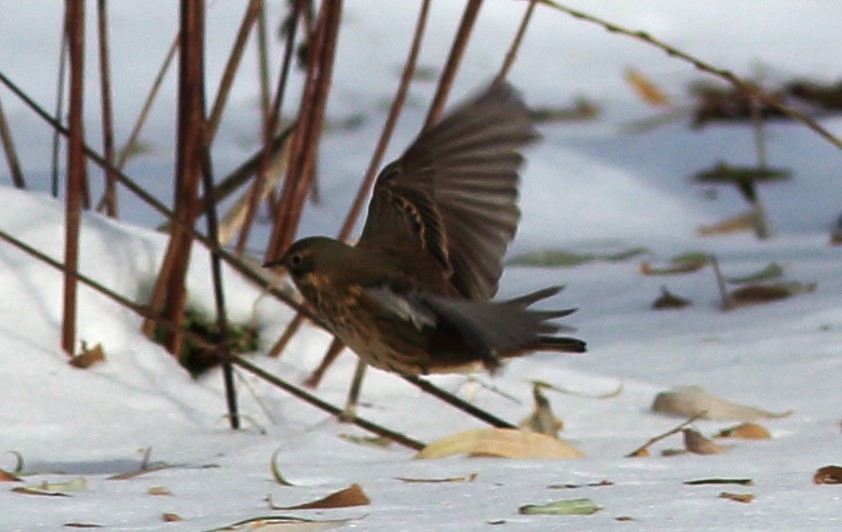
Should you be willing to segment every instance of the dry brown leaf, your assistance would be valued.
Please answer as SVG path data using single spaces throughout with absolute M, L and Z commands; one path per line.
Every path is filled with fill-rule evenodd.
M 162 519 L 166 522 L 173 522 L 182 521 L 183 519 L 180 515 L 173 513 L 167 512 L 162 515 Z
M 87 529 L 100 528 L 104 528 L 103 525 L 93 523 L 75 522 L 67 522 L 62 525 L 63 527 L 70 528 L 78 528 Z
M 532 413 L 520 422 L 519 428 L 525 430 L 548 435 L 557 438 L 559 431 L 563 430 L 564 424 L 562 420 L 555 416 L 553 412 L 549 401 L 546 396 L 541 392 L 542 384 L 538 382 L 533 382 L 533 396 L 535 404 Z
M 149 495 L 158 496 L 171 496 L 172 494 L 169 489 L 163 486 L 153 486 L 148 489 L 147 492 Z
M 85 348 L 82 353 L 74 356 L 69 360 L 69 363 L 76 368 L 85 369 L 97 364 L 105 361 L 105 354 L 101 343 L 97 343 L 93 348 Z
M 652 309 L 658 310 L 669 309 L 676 309 L 685 308 L 693 304 L 688 300 L 671 293 L 665 286 L 661 288 L 661 294 L 652 304 Z
M 746 486 L 753 486 L 754 484 L 752 479 L 740 479 L 718 478 L 707 478 L 705 479 L 700 479 L 682 482 L 686 485 L 699 485 L 722 484 L 736 484 Z
M 742 503 L 750 503 L 755 500 L 755 496 L 752 494 L 742 494 L 727 492 L 722 492 L 719 494 L 719 498 L 730 500 Z
M 842 484 L 842 467 L 833 465 L 829 465 L 818 469 L 814 475 L 813 480 L 814 484 Z
M 752 211 L 741 214 L 712 225 L 704 226 L 700 227 L 696 232 L 701 236 L 709 236 L 729 234 L 746 231 L 754 231 L 757 225 L 756 214 Z
M 713 437 L 718 438 L 728 438 L 751 439 L 761 440 L 762 439 L 771 439 L 771 435 L 767 429 L 761 425 L 750 422 L 747 422 L 728 428 L 722 430 Z
M 686 450 L 695 454 L 707 455 L 712 454 L 720 454 L 725 452 L 726 448 L 711 440 L 705 437 L 698 432 L 692 429 L 685 429 L 682 431 Z
M 600 487 L 613 486 L 615 482 L 608 480 L 602 480 L 602 481 L 586 483 L 582 484 L 571 483 L 561 484 L 553 484 L 546 487 L 549 489 L 577 489 L 583 487 Z
M 359 484 L 354 483 L 349 487 L 333 493 L 327 496 L 317 500 L 292 506 L 277 506 L 273 504 L 269 506 L 274 510 L 291 510 L 318 509 L 339 508 L 368 505 L 372 502 Z
M 648 457 L 651 455 L 648 449 L 648 447 L 641 447 L 626 456 L 629 457 Z
M 474 482 L 478 476 L 478 473 L 473 473 L 468 476 L 461 476 L 442 478 L 422 478 L 400 477 L 396 477 L 397 480 L 407 483 L 451 483 Z
M 648 78 L 635 69 L 629 68 L 625 72 L 624 77 L 627 82 L 641 99 L 647 103 L 656 106 L 663 107 L 671 104 L 669 97 Z
M 14 482 L 21 481 L 21 479 L 13 474 L 6 471 L 0 468 L 0 482 Z
M 475 429 L 466 431 L 440 439 L 428 445 L 417 454 L 416 459 L 439 458 L 465 453 L 471 456 L 489 456 L 511 458 L 569 459 L 584 457 L 583 453 L 565 441 L 538 433 L 515 429 L 491 428 L 487 429 Z
M 791 415 L 792 411 L 777 413 L 766 411 L 752 407 L 730 402 L 709 394 L 703 389 L 697 386 L 688 386 L 671 391 L 658 393 L 651 408 L 655 412 L 685 417 L 698 416 L 704 419 L 713 420 L 738 420 L 769 419 L 782 418 Z
M 801 283 L 793 281 L 780 281 L 774 283 L 754 284 L 741 287 L 734 290 L 729 293 L 729 309 L 739 307 L 768 303 L 786 299 L 798 294 L 815 292 L 816 287 L 816 283 Z

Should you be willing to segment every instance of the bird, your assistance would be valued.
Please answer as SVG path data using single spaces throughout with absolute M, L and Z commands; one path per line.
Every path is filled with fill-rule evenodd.
M 372 367 L 408 376 L 469 371 L 483 367 L 494 374 L 505 360 L 540 351 L 585 353 L 585 341 L 554 334 L 571 328 L 553 322 L 572 313 L 577 309 L 536 310 L 529 307 L 558 293 L 563 288 L 556 285 L 503 301 L 492 300 L 498 289 L 505 253 L 516 232 L 521 214 L 518 206 L 519 170 L 525 160 L 520 150 L 538 137 L 530 112 L 515 88 L 507 83 L 495 83 L 419 134 L 400 157 L 383 168 L 376 179 L 361 235 L 354 245 L 322 236 L 308 237 L 295 241 L 279 259 L 268 261 L 264 267 L 288 273 L 304 299 L 333 334 Z

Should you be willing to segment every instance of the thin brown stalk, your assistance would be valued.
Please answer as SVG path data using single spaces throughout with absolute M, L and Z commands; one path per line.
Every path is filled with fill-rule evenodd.
M 122 170 L 134 150 L 158 93 L 162 85 L 167 72 L 174 59 L 181 40 L 180 35 L 176 35 L 157 73 L 143 106 L 141 111 L 123 148 L 120 152 L 116 167 Z
M 327 370 L 341 353 L 345 347 L 343 343 L 338 337 L 334 337 L 327 351 L 319 365 L 304 382 L 307 387 L 314 388 L 318 387 L 319 384 Z M 357 364 L 365 364 L 360 358 Z
M 399 116 L 405 102 L 409 87 L 417 65 L 417 60 L 426 28 L 429 10 L 430 0 L 423 0 L 417 19 L 412 43 L 406 59 L 399 86 L 393 100 L 385 123 L 376 147 L 371 159 L 363 181 L 360 186 L 350 209 L 346 217 L 338 236 L 339 240 L 347 240 L 363 208 L 366 199 L 373 185 Z
M 283 333 L 267 353 L 267 356 L 272 357 L 278 357 L 285 349 L 289 342 L 298 331 L 304 320 L 304 316 L 299 313 L 295 315 L 286 327 Z
M 59 61 L 57 79 L 55 109 L 54 116 L 57 121 L 62 122 L 64 115 L 64 109 L 67 61 L 67 50 L 68 44 L 66 23 L 62 29 L 62 36 L 59 54 Z M 51 174 L 50 187 L 52 197 L 57 198 L 59 194 L 59 174 L 60 138 L 59 133 L 55 132 L 52 139 L 51 160 Z
M 527 28 L 530 22 L 538 0 L 529 0 L 530 2 L 524 15 L 515 38 L 512 43 L 505 57 L 504 62 L 495 80 L 495 83 L 503 83 L 508 77 L 509 72 L 515 60 Z
M 221 79 L 219 88 L 208 120 L 207 131 L 208 146 L 212 145 L 227 102 L 228 96 L 244 53 L 247 42 L 260 12 L 261 0 L 250 0 L 243 18 Z
M 258 68 L 262 125 L 261 133 L 267 130 L 271 106 L 269 66 L 268 37 L 265 2 L 262 0 L 259 3 L 259 17 L 257 23 L 257 34 L 256 45 L 258 60 Z
M 543 4 L 567 14 L 575 18 L 598 25 L 612 33 L 619 33 L 653 46 L 662 50 L 669 56 L 677 58 L 690 64 L 697 69 L 720 78 L 730 83 L 738 89 L 752 95 L 772 107 L 777 109 L 811 129 L 823 138 L 838 148 L 842 148 L 842 140 L 803 113 L 780 102 L 778 98 L 768 95 L 760 88 L 749 82 L 745 81 L 729 70 L 718 68 L 692 55 L 655 38 L 643 31 L 635 31 L 574 9 L 565 6 L 553 0 L 538 0 Z
M 110 59 L 108 29 L 107 0 L 97 0 L 97 12 L 99 47 L 99 57 L 102 115 L 103 155 L 110 165 L 115 162 L 114 137 L 111 85 L 110 78 Z M 105 170 L 105 190 L 102 200 L 106 214 L 110 217 L 117 217 L 118 211 L 117 207 L 116 184 L 112 171 Z
M 472 416 L 498 428 L 516 428 L 514 425 L 495 416 L 464 400 L 437 387 L 424 379 L 414 376 L 403 375 L 402 378 L 425 392 L 467 413 Z
M 41 252 L 0 229 L 0 238 L 39 260 L 61 271 L 66 271 L 80 282 L 144 318 L 153 318 L 147 307 L 134 302 L 80 273 L 68 270 L 62 263 Z M 294 385 L 266 371 L 238 356 L 229 354 L 227 358 L 234 364 L 294 396 L 334 416 L 341 414 L 341 409 Z M 418 450 L 424 447 L 424 443 L 360 417 L 357 417 L 349 422 L 411 449 Z M 218 349 L 217 345 L 211 343 L 196 333 L 182 327 L 177 329 L 198 346 L 224 356 Z M 171 331 L 177 330 L 176 325 L 166 320 L 159 321 L 161 327 Z
M 203 132 L 204 2 L 200 0 L 181 0 L 181 28 L 182 44 L 180 48 L 179 93 L 175 204 L 175 216 L 184 224 L 173 226 L 164 260 L 150 300 L 150 307 L 153 312 L 160 312 L 164 318 L 180 326 L 184 319 L 186 304 L 186 294 L 185 279 L 193 240 L 191 234 L 184 230 L 185 226 L 193 227 L 199 211 L 198 188 L 202 172 L 201 148 L 203 141 Z M 181 352 L 184 335 L 177 332 L 164 335 L 164 345 L 176 358 Z M 148 320 L 144 325 L 144 331 L 151 336 L 155 323 Z
M 281 110 L 288 80 L 301 6 L 301 2 L 295 1 L 291 15 L 291 22 L 285 43 L 285 51 L 278 80 L 278 84 L 271 104 L 268 109 L 264 110 L 263 121 L 263 138 L 264 144 L 262 156 L 259 160 L 257 171 L 248 199 L 243 222 L 235 248 L 237 254 L 242 255 L 244 253 L 255 217 L 260 198 L 265 188 L 266 175 L 271 164 L 272 156 L 270 149 L 271 141 L 280 121 Z M 265 43 L 261 43 L 262 55 L 265 55 Z M 268 85 L 268 71 L 264 75 L 265 80 Z M 286 173 L 289 175 L 289 165 Z
M 84 90 L 84 27 L 85 11 L 84 0 L 66 0 L 66 34 L 68 41 L 70 72 L 69 139 L 68 154 L 68 173 L 66 197 L 65 246 L 65 263 L 69 271 L 76 271 L 78 266 L 80 215 L 85 180 L 86 164 L 83 150 L 84 138 L 84 121 L 83 112 Z M 66 275 L 64 281 L 63 316 L 61 346 L 68 356 L 73 356 L 75 347 L 77 282 L 74 276 Z
M 26 188 L 25 180 L 21 168 L 16 148 L 14 144 L 12 133 L 3 110 L 1 102 L 0 104 L 0 137 L 7 160 L 12 181 L 15 187 L 22 189 Z
M 708 412 L 704 411 L 689 418 L 677 426 L 670 430 L 651 438 L 641 446 L 633 451 L 627 454 L 626 457 L 633 457 L 640 456 L 647 451 L 650 446 L 672 435 L 682 431 L 686 427 L 705 415 Z
M 298 225 L 314 168 L 315 156 L 321 133 L 327 96 L 331 83 L 335 48 L 342 8 L 342 3 L 338 0 L 324 0 L 316 26 L 314 43 L 312 43 L 312 60 L 308 69 L 308 79 L 302 100 L 300 121 L 291 148 L 290 164 L 279 207 L 276 220 L 266 258 L 276 257 L 290 245 Z
M 222 356 L 220 361 L 222 369 L 228 416 L 232 430 L 238 430 L 241 424 L 238 408 L 233 368 L 230 358 L 229 333 L 225 295 L 222 278 L 222 268 L 221 259 L 218 253 L 212 251 L 210 255 L 215 307 L 217 319 L 217 328 L 223 336 L 217 348 Z M 205 124 L 202 146 L 202 182 L 205 194 L 205 209 L 207 213 L 207 228 L 209 238 L 213 241 L 219 241 L 219 230 L 214 193 L 212 163 L 210 155 L 210 145 L 208 125 Z
M 437 122 L 444 109 L 453 83 L 477 19 L 478 14 L 482 4 L 482 0 L 469 0 L 462 17 L 459 28 L 444 69 L 438 83 L 436 91 L 425 122 L 424 129 L 428 129 Z

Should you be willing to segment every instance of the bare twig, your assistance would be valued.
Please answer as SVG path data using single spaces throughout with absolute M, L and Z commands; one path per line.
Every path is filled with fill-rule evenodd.
M 128 139 L 120 153 L 117 164 L 118 169 L 124 168 L 126 163 L 138 141 L 141 132 L 151 110 L 153 104 L 162 84 L 167 71 L 172 63 L 180 43 L 180 35 L 176 35 L 158 72 L 138 118 L 130 134 Z
M 69 138 L 68 155 L 68 173 L 66 199 L 65 244 L 65 261 L 68 271 L 76 271 L 78 264 L 80 214 L 85 179 L 86 163 L 83 150 L 84 138 L 84 119 L 83 112 L 84 90 L 84 32 L 85 10 L 84 0 L 66 0 L 65 33 L 68 43 L 70 70 Z M 62 333 L 61 344 L 63 349 L 68 356 L 73 356 L 75 345 L 77 281 L 73 275 L 65 275 L 64 284 Z
M 527 28 L 529 24 L 538 0 L 529 0 L 530 2 L 522 20 L 515 38 L 512 43 L 507 53 L 500 71 L 495 79 L 495 83 L 499 84 L 505 81 L 508 77 L 509 72 L 515 60 Z
M 321 134 L 327 97 L 331 84 L 334 59 L 342 8 L 342 2 L 338 0 L 323 0 L 316 26 L 306 84 L 302 101 L 299 125 L 293 138 L 290 151 L 290 164 L 269 246 L 267 250 L 267 259 L 279 256 L 291 243 L 297 227 L 314 171 L 316 154 Z
M 97 12 L 99 47 L 99 57 L 102 117 L 103 154 L 107 162 L 113 165 L 115 160 L 114 141 L 114 134 L 111 87 L 110 78 L 110 59 L 108 29 L 107 0 L 97 0 Z M 116 184 L 112 171 L 105 169 L 105 189 L 102 200 L 107 215 L 111 217 L 117 217 L 117 207 Z
M 301 1 L 295 1 L 291 15 L 291 25 L 285 43 L 285 51 L 281 66 L 277 87 L 271 104 L 268 108 L 264 107 L 263 118 L 263 148 L 261 156 L 258 160 L 257 170 L 248 199 L 243 222 L 235 249 L 238 255 L 242 255 L 246 247 L 257 209 L 260 198 L 265 189 L 266 175 L 271 164 L 272 154 L 270 150 L 271 141 L 278 126 L 290 70 L 295 40 L 295 36 L 301 9 Z M 261 58 L 262 81 L 268 85 L 268 73 L 264 64 L 266 54 L 265 29 L 264 27 L 260 45 Z M 262 86 L 265 93 L 264 106 L 268 104 L 268 87 Z M 289 162 L 286 169 L 289 177 Z M 290 159 L 293 153 L 290 146 Z
M 516 428 L 515 426 L 485 411 L 466 401 L 435 386 L 429 382 L 421 378 L 413 376 L 402 376 L 403 379 L 424 391 L 449 404 L 497 428 Z
M 626 455 L 626 457 L 633 457 L 642 456 L 648 449 L 653 444 L 681 431 L 686 427 L 698 419 L 706 415 L 707 411 L 702 411 L 689 418 L 676 427 L 664 433 L 658 435 L 650 439 L 644 444 L 638 448 Z
M 444 69 L 438 83 L 437 89 L 426 119 L 424 129 L 428 129 L 437 122 L 443 111 L 451 88 L 469 40 L 483 0 L 469 0 L 464 12 L 457 34 Z
M 782 103 L 776 98 L 767 94 L 754 84 L 745 81 L 729 70 L 718 68 L 694 56 L 653 37 L 646 32 L 632 30 L 585 13 L 565 6 L 553 0 L 538 0 L 543 4 L 563 12 L 575 18 L 599 25 L 611 33 L 619 33 L 633 38 L 654 46 L 662 50 L 670 56 L 689 63 L 698 70 L 709 73 L 730 83 L 739 89 L 757 98 L 770 106 L 779 110 L 797 121 L 802 123 L 838 148 L 842 148 L 842 140 L 803 113 Z
M 255 24 L 261 9 L 261 0 L 250 0 L 239 29 L 221 80 L 217 95 L 208 119 L 207 135 L 208 146 L 212 145 L 226 104 L 228 96 L 245 49 L 251 31 Z
M 15 187 L 22 189 L 26 188 L 26 183 L 20 165 L 16 149 L 14 143 L 11 131 L 1 104 L 0 105 L 0 137 L 7 160 L 12 181 Z

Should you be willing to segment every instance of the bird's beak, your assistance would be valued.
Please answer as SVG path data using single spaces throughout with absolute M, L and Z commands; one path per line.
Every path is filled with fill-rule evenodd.
M 283 258 L 279 258 L 275 259 L 272 259 L 263 263 L 262 267 L 265 268 L 275 268 L 280 267 L 285 269 L 283 262 Z

